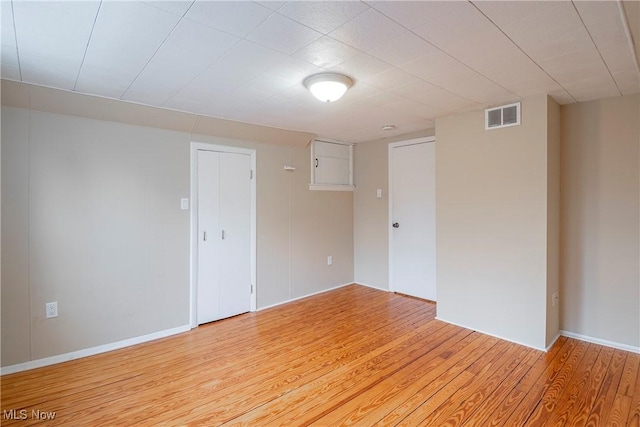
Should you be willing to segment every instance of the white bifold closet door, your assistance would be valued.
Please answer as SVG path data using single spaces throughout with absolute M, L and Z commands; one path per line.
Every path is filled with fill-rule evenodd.
M 201 324 L 247 312 L 251 310 L 251 155 L 233 153 L 198 150 L 198 205 L 197 209 L 198 235 L 197 324 Z

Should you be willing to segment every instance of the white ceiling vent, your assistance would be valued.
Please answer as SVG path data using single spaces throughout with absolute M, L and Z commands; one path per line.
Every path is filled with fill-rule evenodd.
M 520 125 L 520 110 L 521 102 L 515 103 L 488 109 L 485 110 L 485 130 L 507 127 L 511 126 Z

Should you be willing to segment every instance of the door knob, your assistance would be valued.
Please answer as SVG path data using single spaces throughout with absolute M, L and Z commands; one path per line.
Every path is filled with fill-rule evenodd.
M 399 228 L 399 224 L 400 223 L 396 222 L 391 225 L 395 228 Z

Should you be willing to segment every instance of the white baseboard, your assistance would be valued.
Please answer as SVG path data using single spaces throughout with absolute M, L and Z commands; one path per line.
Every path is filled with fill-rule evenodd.
M 546 347 L 545 351 L 548 352 L 551 348 L 556 342 L 560 337 L 561 335 L 559 332 L 554 338 L 550 344 Z
M 610 347 L 617 349 L 631 352 L 640 354 L 640 346 L 634 346 L 626 344 L 610 341 L 589 336 L 568 331 L 560 330 L 560 335 L 570 338 L 578 339 L 579 340 Z
M 260 311 L 268 309 L 293 302 L 299 300 L 313 296 L 321 294 L 341 288 L 347 286 L 357 284 L 353 282 L 350 282 L 330 288 L 312 293 L 284 301 L 259 308 L 255 311 Z
M 392 292 L 388 289 L 386 289 L 381 287 L 375 286 L 360 282 L 354 282 L 354 284 L 355 284 L 367 287 L 374 289 L 383 291 L 388 292 Z
M 508 341 L 520 345 L 535 349 L 535 350 L 546 351 L 545 347 L 539 347 L 529 344 L 521 342 L 495 334 L 480 330 L 474 327 L 471 327 L 444 319 L 440 317 L 436 316 L 435 319 L 458 326 L 463 328 L 468 329 L 490 336 L 503 340 Z
M 189 324 L 183 326 L 161 331 L 112 343 L 89 348 L 75 351 L 63 354 L 21 363 L 0 368 L 0 375 L 5 375 L 60 363 L 115 350 L 134 345 L 166 337 L 188 331 L 192 328 Z

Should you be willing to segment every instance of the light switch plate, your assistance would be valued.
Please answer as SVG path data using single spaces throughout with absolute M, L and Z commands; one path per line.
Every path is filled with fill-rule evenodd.
M 378 198 L 382 198 L 382 189 L 377 189 L 376 196 Z
M 187 198 L 181 198 L 181 210 L 188 210 L 189 208 L 189 199 Z

